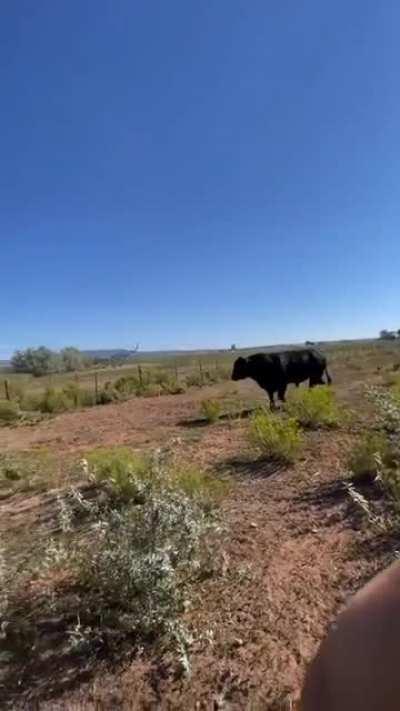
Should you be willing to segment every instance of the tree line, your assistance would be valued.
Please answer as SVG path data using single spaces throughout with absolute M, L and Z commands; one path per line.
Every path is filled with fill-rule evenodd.
M 67 347 L 58 352 L 51 350 L 43 345 L 37 348 L 28 348 L 25 350 L 19 350 L 15 352 L 11 360 L 11 366 L 15 372 L 31 374 L 37 377 L 53 373 L 71 372 L 84 369 L 93 365 L 95 361 L 87 356 L 78 349 L 73 347 Z

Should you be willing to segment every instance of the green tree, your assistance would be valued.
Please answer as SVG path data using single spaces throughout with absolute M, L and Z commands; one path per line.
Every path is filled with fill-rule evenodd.
M 62 360 L 59 354 L 52 351 L 44 346 L 37 348 L 29 348 L 24 351 L 17 351 L 12 358 L 11 363 L 13 368 L 16 372 L 29 373 L 35 376 L 40 376 L 55 372 L 62 371 Z
M 87 359 L 77 348 L 73 347 L 65 347 L 61 352 L 61 356 L 63 367 L 63 369 L 69 372 L 80 370 L 84 368 L 87 364 Z

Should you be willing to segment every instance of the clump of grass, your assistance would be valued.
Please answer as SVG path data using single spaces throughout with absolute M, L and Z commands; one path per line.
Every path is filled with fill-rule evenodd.
M 384 513 L 373 514 L 367 518 L 381 528 L 398 532 L 400 528 L 400 402 L 391 391 L 384 391 L 380 388 L 372 387 L 367 389 L 367 396 L 374 406 L 376 415 L 376 423 L 380 431 L 369 435 L 368 445 L 364 444 L 362 449 L 357 452 L 353 462 L 350 462 L 350 466 L 355 474 L 363 469 L 372 468 L 377 483 L 381 488 L 386 501 Z M 370 510 L 374 502 L 367 502 Z M 350 494 L 355 501 L 354 494 L 350 489 Z M 366 511 L 365 504 L 361 507 Z
M 45 390 L 40 406 L 41 412 L 50 414 L 62 412 L 73 408 L 74 406 L 73 400 L 69 394 L 50 387 Z
M 302 426 L 311 428 L 326 427 L 337 427 L 340 423 L 344 415 L 337 404 L 333 390 L 325 386 L 306 389 L 298 389 L 292 393 L 286 407 L 289 415 L 297 419 Z
M 206 399 L 201 402 L 200 409 L 202 415 L 208 423 L 212 424 L 218 421 L 221 413 L 221 407 L 220 403 L 216 400 L 210 399 Z
M 54 456 L 45 449 L 26 452 L 20 452 L 0 454 L 0 492 L 5 490 L 7 492 L 37 490 L 49 485 L 49 481 L 53 482 L 54 478 L 58 472 Z
M 261 455 L 266 456 L 272 459 L 286 462 L 290 462 L 294 461 L 301 448 L 303 441 L 298 422 L 295 418 L 289 418 L 279 417 L 263 409 L 258 411 L 251 417 L 249 431 L 249 438 L 250 442 Z
M 200 373 L 199 373 L 193 372 L 195 373 L 188 374 L 186 377 L 186 386 L 189 387 L 203 387 L 205 383 L 204 382 L 204 375 L 200 375 Z
M 385 433 L 367 432 L 357 444 L 353 448 L 348 457 L 347 466 L 352 473 L 355 479 L 368 476 L 373 477 L 377 476 L 379 469 L 379 459 L 385 467 L 392 467 L 394 463 L 394 457 L 391 445 Z
M 12 424 L 18 421 L 20 417 L 20 409 L 18 403 L 14 401 L 0 400 L 0 425 L 5 424 Z
M 114 387 L 120 394 L 124 396 L 128 396 L 136 393 L 138 388 L 140 384 L 139 379 L 135 376 L 122 376 L 114 383 Z
M 191 499 L 197 500 L 201 501 L 203 505 L 212 506 L 221 501 L 227 494 L 230 488 L 228 482 L 204 472 L 195 466 L 186 464 L 176 464 L 172 469 L 170 474 L 172 486 L 182 491 Z
M 151 470 L 149 466 L 148 458 L 142 454 L 138 454 L 127 448 L 99 448 L 90 452 L 85 456 L 91 477 L 98 482 L 109 482 L 113 488 L 117 496 L 127 500 L 132 499 L 141 499 L 142 485 Z

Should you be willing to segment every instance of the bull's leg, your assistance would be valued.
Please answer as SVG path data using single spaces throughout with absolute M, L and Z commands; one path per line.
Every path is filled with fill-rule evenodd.
M 270 409 L 273 410 L 275 409 L 276 405 L 275 406 L 274 395 L 274 390 L 267 390 L 270 402 Z
M 278 396 L 281 402 L 285 402 L 285 399 L 286 385 L 284 385 L 280 387 L 278 391 Z

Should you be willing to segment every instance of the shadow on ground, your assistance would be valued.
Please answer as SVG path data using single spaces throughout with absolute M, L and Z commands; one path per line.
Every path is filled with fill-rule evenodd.
M 222 462 L 217 466 L 217 470 L 225 473 L 228 471 L 231 475 L 240 477 L 256 479 L 265 479 L 270 477 L 287 469 L 287 466 L 277 461 L 272 461 L 269 459 L 256 459 L 256 460 L 245 458 L 231 458 Z
M 239 411 L 226 413 L 223 414 L 218 417 L 218 421 L 234 421 L 242 419 L 246 419 L 252 414 L 253 414 L 256 408 L 247 408 Z M 180 420 L 177 424 L 180 426 L 188 428 L 201 427 L 209 426 L 211 424 L 206 418 L 203 417 L 199 418 L 191 418 Z

